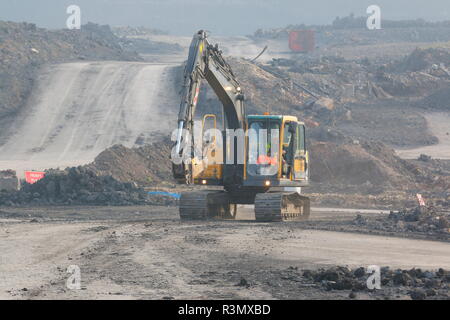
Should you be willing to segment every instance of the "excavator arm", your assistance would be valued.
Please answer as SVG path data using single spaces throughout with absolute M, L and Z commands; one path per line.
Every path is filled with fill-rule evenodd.
M 178 119 L 178 133 L 176 143 L 176 152 L 181 156 L 183 152 L 182 147 L 182 140 L 188 138 L 185 136 L 190 135 L 192 140 L 195 110 L 196 109 L 202 81 L 206 80 L 222 103 L 224 112 L 226 127 L 228 129 L 235 129 L 244 128 L 245 118 L 245 112 L 243 103 L 244 97 L 239 84 L 229 65 L 224 59 L 217 45 L 213 46 L 208 42 L 206 32 L 200 31 L 194 36 L 190 46 L 188 59 L 185 67 L 182 94 L 182 99 Z M 193 182 L 191 164 L 173 164 L 173 173 L 175 178 L 180 182 L 189 184 Z

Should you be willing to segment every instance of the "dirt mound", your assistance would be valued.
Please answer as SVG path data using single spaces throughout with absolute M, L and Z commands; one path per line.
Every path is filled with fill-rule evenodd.
M 377 159 L 373 157 L 357 145 L 338 145 L 331 143 L 321 143 L 312 144 L 310 148 L 312 165 L 311 168 L 311 177 L 313 181 L 320 182 L 327 182 L 331 183 L 335 182 L 360 185 L 369 182 L 373 184 L 379 185 L 385 182 L 388 176 L 383 169 L 383 164 Z
M 52 170 L 46 173 L 46 177 L 34 184 L 26 184 L 20 191 L 13 193 L 0 193 L 0 205 L 5 205 L 9 206 L 14 205 L 74 205 L 134 205 L 147 203 L 147 193 L 142 189 L 138 188 L 136 184 L 120 182 L 110 176 L 98 176 L 91 169 L 80 167 L 73 167 L 62 171 Z
M 450 87 L 446 87 L 436 91 L 430 95 L 426 97 L 419 102 L 418 103 L 419 106 L 428 108 L 433 109 L 439 109 L 450 110 Z
M 140 186 L 154 186 L 172 182 L 172 171 L 170 159 L 171 147 L 170 139 L 166 138 L 159 142 L 149 145 L 143 146 L 139 148 L 127 148 L 121 145 L 116 145 L 104 151 L 97 156 L 93 163 L 86 166 L 98 175 L 111 176 L 115 179 L 122 182 L 133 182 Z
M 313 142 L 309 147 L 311 158 L 311 177 L 312 181 L 328 187 L 332 189 L 347 192 L 355 192 L 380 193 L 385 190 L 394 188 L 403 189 L 414 184 L 417 177 L 417 172 L 415 172 L 415 167 L 406 161 L 398 158 L 393 150 L 380 143 L 354 141 L 353 143 L 345 142 L 320 142 Z
M 128 148 L 121 145 L 116 145 L 101 152 L 92 163 L 84 166 L 69 168 L 62 170 L 48 170 L 44 179 L 32 185 L 25 184 L 19 192 L 4 192 L 0 194 L 0 205 L 30 205 L 43 204 L 51 205 L 55 204 L 100 205 L 136 205 L 141 204 L 164 205 L 176 205 L 176 199 L 162 194 L 153 194 L 149 196 L 148 192 L 144 191 L 143 187 L 153 187 L 157 191 L 167 187 L 171 190 L 174 184 L 172 177 L 172 169 L 170 157 L 173 142 L 166 136 L 159 137 L 156 132 L 152 137 L 158 142 L 143 145 L 142 147 Z M 135 142 L 140 145 L 146 141 L 142 137 L 143 141 Z
M 301 107 L 310 96 L 301 90 L 295 87 L 288 81 L 263 69 L 257 65 L 249 62 L 243 59 L 237 59 L 233 58 L 228 60 L 245 91 L 246 101 L 246 106 L 249 113 L 255 113 L 270 112 L 274 114 L 291 114 L 296 115 L 303 114 Z
M 406 56 L 403 60 L 398 63 L 395 63 L 393 69 L 399 72 L 413 72 L 425 70 L 430 68 L 434 65 L 438 66 L 442 64 L 445 66 L 450 66 L 450 53 L 448 50 L 437 48 L 423 49 L 419 49 L 414 50 L 410 55 Z
M 174 205 L 177 200 L 170 197 L 155 194 L 150 197 L 143 187 L 161 187 L 173 185 L 170 157 L 172 142 L 166 137 L 161 139 L 156 143 L 136 148 L 127 148 L 121 145 L 116 145 L 107 149 L 98 155 L 93 163 L 84 166 L 69 168 L 62 170 L 48 170 L 45 178 L 32 185 L 26 184 L 19 192 L 6 192 L 0 193 L 0 205 L 34 205 L 38 204 L 47 205 L 67 205 L 71 204 L 80 205 L 137 205 L 141 204 L 164 205 Z
M 312 98 L 311 94 L 296 85 L 288 75 L 279 72 L 280 70 L 274 68 L 270 68 L 250 62 L 244 59 L 234 58 L 228 57 L 227 59 L 233 69 L 234 73 L 241 84 L 245 95 L 245 103 L 247 114 L 263 114 L 266 112 L 273 114 L 283 114 L 296 116 L 306 122 L 311 123 L 315 123 L 317 119 L 329 119 L 329 114 L 333 112 L 328 109 L 334 102 L 327 99 L 327 106 L 317 105 L 310 103 L 308 108 L 305 107 L 308 102 L 313 102 L 317 99 Z M 221 123 L 222 106 L 212 90 L 207 84 L 201 91 L 198 105 L 197 114 L 215 113 L 219 115 L 219 123 Z
M 0 191 L 15 191 L 19 189 L 20 184 L 15 171 L 11 170 L 7 170 L 3 171 L 0 171 Z

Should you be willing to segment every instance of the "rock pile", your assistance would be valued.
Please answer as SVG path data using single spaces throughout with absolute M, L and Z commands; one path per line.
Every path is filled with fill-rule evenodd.
M 436 212 L 433 208 L 429 207 L 420 207 L 410 210 L 404 210 L 397 212 L 393 212 L 387 217 L 391 220 L 400 228 L 405 228 L 412 231 L 430 232 L 437 231 L 446 232 L 450 232 L 450 226 L 449 219 L 448 215 Z
M 418 102 L 418 105 L 424 106 L 430 109 L 446 110 L 450 110 L 450 86 L 447 86 L 434 92 L 428 96 Z
M 441 67 L 450 66 L 450 52 L 447 50 L 439 48 L 431 48 L 429 49 L 417 49 L 407 56 L 402 60 L 392 65 L 392 69 L 398 72 L 412 72 L 421 71 L 429 69 L 436 71 L 440 69 Z
M 128 148 L 121 145 L 115 145 L 99 154 L 92 163 L 84 166 L 69 168 L 62 170 L 47 170 L 46 177 L 34 184 L 25 184 L 20 191 L 15 191 L 19 188 L 0 190 L 0 206 L 39 205 L 137 205 L 146 204 L 167 206 L 176 204 L 177 200 L 169 196 L 154 194 L 150 195 L 143 188 L 148 187 L 162 189 L 167 187 L 170 191 L 174 183 L 172 178 L 171 163 L 169 159 L 172 146 L 172 142 L 166 137 L 159 138 L 153 143 L 134 148 Z M 3 174 L 13 175 L 9 171 Z M 0 173 L 0 183 L 2 177 Z
M 449 219 L 450 217 L 448 213 L 438 212 L 433 208 L 420 207 L 410 210 L 406 209 L 394 212 L 393 211 L 388 215 L 373 217 L 366 217 L 359 215 L 353 220 L 353 224 L 366 230 L 389 232 L 408 234 L 413 233 L 419 235 L 435 236 L 437 238 L 441 240 L 448 241 L 450 240 L 450 226 Z
M 81 167 L 75 167 L 60 171 L 53 170 L 48 172 L 46 177 L 34 184 L 26 184 L 19 192 L 4 192 L 0 193 L 0 205 L 14 206 L 15 205 L 112 205 L 133 205 L 149 203 L 147 193 L 136 185 L 132 183 L 126 183 L 120 182 L 110 176 L 97 176 L 92 170 Z
M 16 175 L 16 172 L 12 170 L 7 170 L 3 171 L 0 171 L 0 191 L 13 191 L 18 190 L 20 185 L 19 180 Z
M 115 179 L 122 182 L 133 182 L 142 187 L 151 187 L 160 186 L 169 183 L 173 183 L 171 163 L 169 159 L 171 153 L 172 143 L 166 136 L 154 143 L 142 146 L 138 148 L 128 148 L 121 145 L 112 146 L 101 153 L 95 158 L 94 162 L 86 166 L 97 174 L 95 175 L 111 176 Z
M 450 278 L 450 272 L 443 269 L 436 271 L 424 271 L 420 269 L 402 270 L 401 269 L 393 270 L 388 267 L 384 267 L 380 269 L 381 273 L 380 285 L 382 290 L 393 288 L 403 289 L 413 299 L 425 299 L 428 297 L 439 297 L 443 298 L 448 297 L 448 293 Z M 350 290 L 353 292 L 370 291 L 367 284 L 368 279 L 370 275 L 364 267 L 353 269 L 339 266 L 326 269 L 320 269 L 315 271 L 307 270 L 303 270 L 303 277 L 312 281 L 320 285 L 326 290 Z

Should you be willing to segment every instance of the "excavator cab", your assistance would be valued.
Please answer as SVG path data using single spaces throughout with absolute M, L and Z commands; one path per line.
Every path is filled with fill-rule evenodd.
M 252 115 L 248 117 L 248 160 L 247 160 L 245 185 L 257 187 L 257 186 L 270 187 L 276 186 L 285 187 L 300 187 L 308 184 L 308 154 L 306 149 L 305 130 L 305 125 L 295 117 L 291 116 Z
M 273 176 L 277 174 L 280 163 L 280 154 L 279 141 L 281 125 L 280 121 L 268 118 L 253 116 L 248 124 L 248 140 L 247 144 L 248 148 L 248 153 L 247 176 Z

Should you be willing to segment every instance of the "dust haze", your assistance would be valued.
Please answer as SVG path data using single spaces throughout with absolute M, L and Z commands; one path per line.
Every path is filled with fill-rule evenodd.
M 377 0 L 308 1 L 302 0 L 80 0 L 0 1 L 0 299 L 19 300 L 161 299 L 224 300 L 292 299 L 375 300 L 449 300 L 450 294 L 450 9 L 449 0 Z M 170 162 L 174 144 L 170 136 L 181 116 L 184 125 L 191 123 L 192 106 L 197 105 L 195 119 L 214 114 L 221 123 L 226 111 L 235 116 L 242 102 L 246 110 L 240 125 L 246 129 L 254 118 L 289 127 L 289 141 L 270 160 L 280 166 L 278 174 L 254 180 L 241 167 L 226 171 L 222 165 L 192 172 L 204 163 L 195 158 L 180 170 Z M 81 6 L 81 29 L 66 29 L 67 6 L 74 4 Z M 367 29 L 367 6 L 375 4 L 381 7 L 381 29 Z M 68 266 L 77 266 L 81 273 L 80 290 L 68 287 Z M 367 283 L 370 266 L 380 267 L 380 289 L 370 288 Z M 185 66 L 189 52 L 198 58 L 196 68 L 188 73 Z M 225 112 L 216 92 L 234 98 Z M 203 141 L 209 155 L 216 154 L 213 140 Z M 290 129 L 306 127 L 306 138 L 297 143 L 303 134 Z M 188 113 L 180 112 L 180 104 L 188 106 Z M 193 35 L 198 46 L 190 47 Z M 193 87 L 198 79 L 200 91 Z
M 260 28 L 272 28 L 291 24 L 295 25 L 302 24 L 310 25 L 329 24 L 338 16 L 342 17 L 353 13 L 357 16 L 365 16 L 367 6 L 374 4 L 383 8 L 383 18 L 396 20 L 421 18 L 432 21 L 450 20 L 450 4 L 445 0 L 428 0 L 425 6 L 422 0 L 398 0 L 394 1 L 384 0 L 373 1 L 365 0 L 342 0 L 336 1 L 320 0 L 316 1 L 298 0 L 235 0 L 231 1 L 219 0 L 196 0 L 192 1 L 178 0 L 135 0 L 131 1 L 119 0 L 80 0 L 75 2 L 67 0 L 46 0 L 40 1 L 20 0 L 0 3 L 0 19 L 6 20 L 34 22 L 41 26 L 51 28 L 64 28 L 66 19 L 65 12 L 68 5 L 77 4 L 82 8 L 82 23 L 93 22 L 118 26 L 126 25 L 151 27 L 166 30 L 175 35 L 191 35 L 192 30 L 206 29 L 217 35 L 248 35 Z

